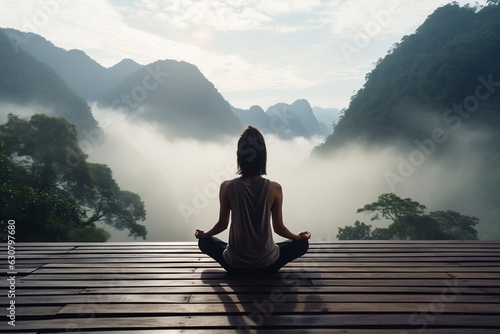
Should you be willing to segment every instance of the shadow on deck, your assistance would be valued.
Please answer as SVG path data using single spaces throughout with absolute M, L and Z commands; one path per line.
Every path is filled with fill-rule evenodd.
M 218 333 L 240 332 L 273 333 L 424 333 L 500 333 L 500 241 L 389 241 L 385 242 L 356 242 L 312 243 L 306 255 L 288 265 L 275 275 L 257 278 L 230 277 L 210 258 L 200 253 L 195 243 L 25 243 L 16 245 L 15 275 L 9 273 L 6 244 L 2 244 L 1 281 L 1 332 L 115 332 L 140 333 L 148 331 Z M 8 306 L 15 300 L 15 327 L 10 325 Z M 15 298 L 8 296 L 9 276 L 15 276 Z

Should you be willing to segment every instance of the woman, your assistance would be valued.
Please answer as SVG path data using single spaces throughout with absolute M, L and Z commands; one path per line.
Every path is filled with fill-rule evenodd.
M 307 252 L 311 234 L 307 231 L 294 234 L 283 224 L 282 208 L 283 196 L 280 184 L 262 177 L 266 172 L 267 153 L 264 139 L 262 135 L 256 128 L 249 126 L 242 134 L 238 142 L 237 155 L 238 173 L 241 177 L 222 182 L 219 195 L 220 205 L 219 219 L 213 228 L 206 232 L 197 229 L 195 233 L 201 251 L 215 259 L 219 264 L 229 272 L 235 274 L 271 274 L 277 271 L 287 263 L 301 256 Z M 230 215 L 231 221 L 228 244 L 213 236 L 223 231 L 228 227 Z M 273 231 L 281 236 L 290 240 L 276 244 L 273 240 L 271 228 L 271 216 Z

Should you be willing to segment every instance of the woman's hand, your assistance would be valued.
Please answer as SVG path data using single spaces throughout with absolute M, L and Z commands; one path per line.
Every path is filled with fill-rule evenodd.
M 198 239 L 207 237 L 205 235 L 205 232 L 202 230 L 196 229 L 195 232 L 195 237 Z
M 306 240 L 310 239 L 311 235 L 312 234 L 308 231 L 303 231 L 298 234 L 299 238 L 298 240 Z

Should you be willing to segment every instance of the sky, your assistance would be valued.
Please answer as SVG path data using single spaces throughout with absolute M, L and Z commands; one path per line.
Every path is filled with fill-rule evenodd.
M 289 103 L 305 97 L 313 106 L 340 108 L 347 107 L 351 97 L 364 83 L 365 75 L 373 68 L 373 64 L 404 36 L 412 33 L 437 8 L 450 1 L 432 0 L 411 1 L 407 0 L 200 0 L 101 0 L 42 0 L 34 1 L 0 0 L 0 26 L 37 33 L 63 49 L 81 49 L 106 68 L 127 57 L 143 65 L 161 59 L 184 60 L 197 66 L 233 106 L 244 109 L 257 104 L 265 109 L 279 102 Z M 469 2 L 460 0 L 461 6 Z M 485 5 L 484 0 L 477 3 Z

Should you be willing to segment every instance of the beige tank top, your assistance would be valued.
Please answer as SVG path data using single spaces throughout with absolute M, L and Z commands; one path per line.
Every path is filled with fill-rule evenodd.
M 279 258 L 279 248 L 273 240 L 270 219 L 270 209 L 268 206 L 268 196 L 269 180 L 265 179 L 258 184 L 252 185 L 246 185 L 238 178 L 233 180 L 234 194 L 231 217 L 231 223 L 229 233 L 229 241 L 227 247 L 223 253 L 224 258 L 231 266 L 239 268 L 261 268 L 272 264 Z

